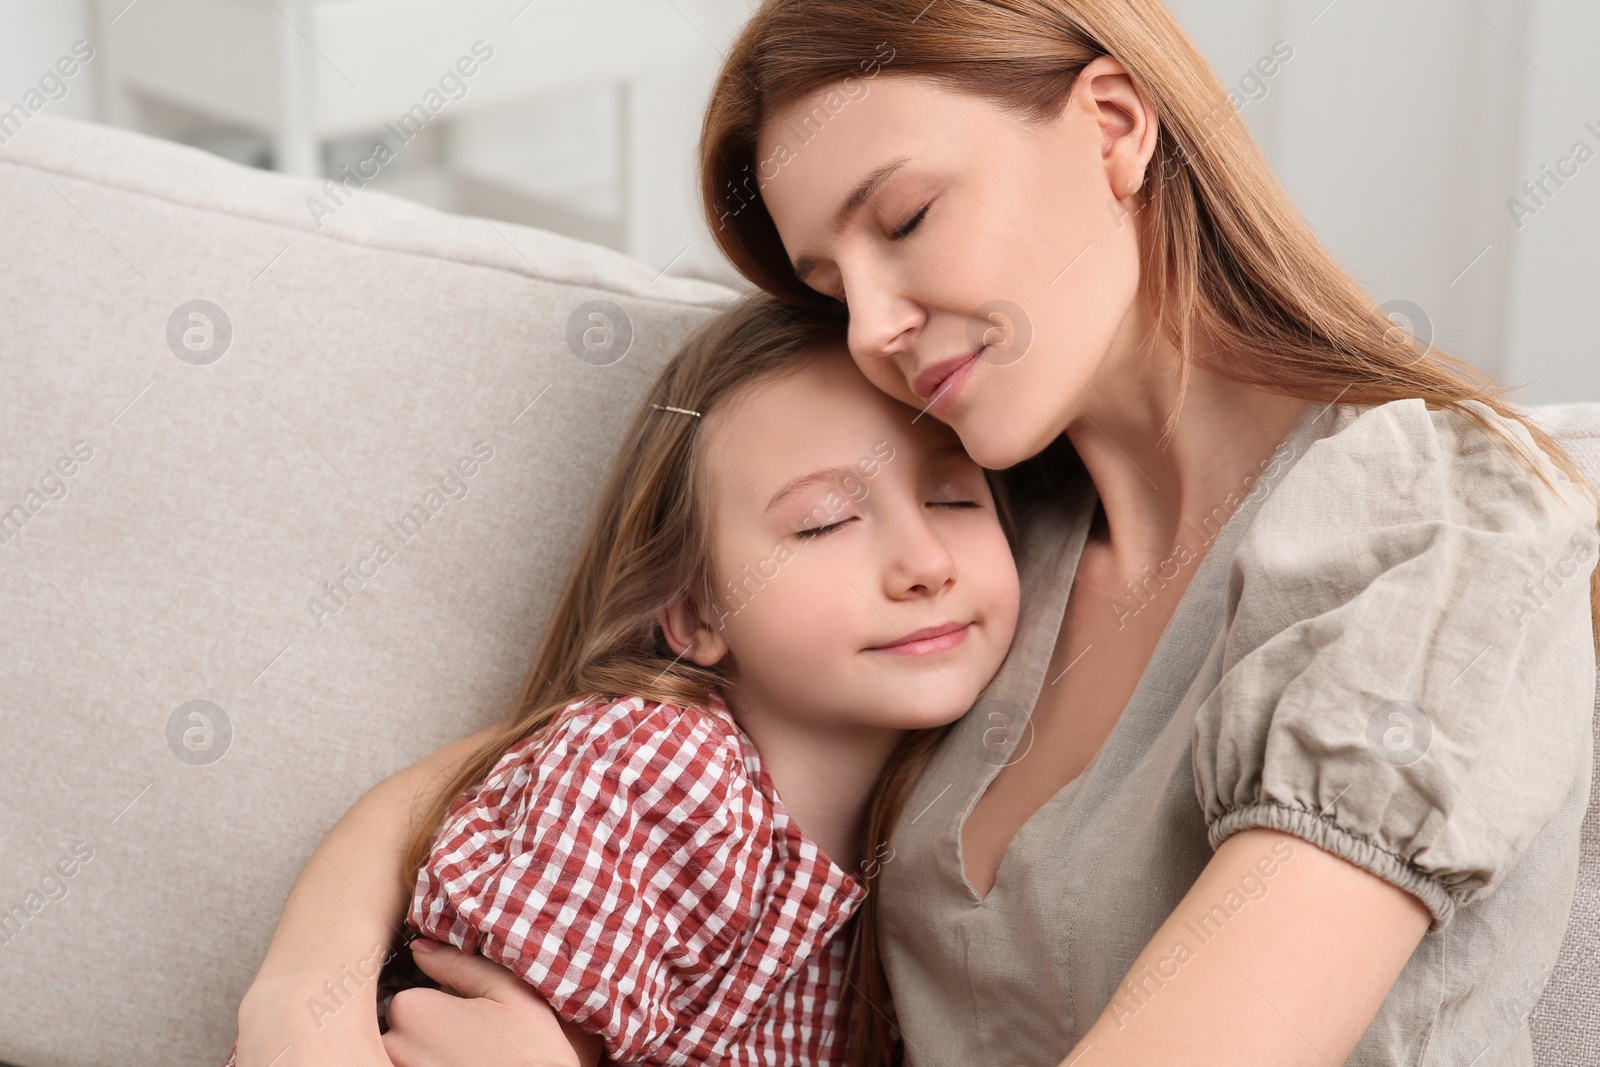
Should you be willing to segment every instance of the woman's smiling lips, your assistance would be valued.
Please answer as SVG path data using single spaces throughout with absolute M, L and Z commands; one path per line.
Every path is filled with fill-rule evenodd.
M 959 356 L 953 357 L 934 364 L 915 375 L 911 383 L 912 390 L 920 398 L 927 399 L 933 396 L 944 381 L 961 366 L 981 353 L 982 347 Z
M 938 416 L 953 403 L 955 396 L 970 377 L 972 370 L 985 348 L 980 348 L 970 353 L 940 362 L 919 373 L 912 383 L 913 392 L 923 399 L 931 398 L 926 409 Z
M 915 631 L 887 645 L 869 647 L 868 651 L 877 651 L 899 656 L 925 656 L 955 648 L 965 640 L 970 623 L 951 623 Z

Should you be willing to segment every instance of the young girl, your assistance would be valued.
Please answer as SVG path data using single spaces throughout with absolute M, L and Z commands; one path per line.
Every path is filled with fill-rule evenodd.
M 627 431 L 517 709 L 444 790 L 412 846 L 410 928 L 509 966 L 591 1041 L 579 1055 L 642 1064 L 846 1063 L 890 1063 L 893 1019 L 874 943 L 866 870 L 893 860 L 878 849 L 941 728 L 963 715 L 1001 665 L 1015 628 L 1019 594 L 1004 498 L 947 427 L 874 389 L 850 361 L 842 319 L 749 295 L 699 329 L 658 376 Z

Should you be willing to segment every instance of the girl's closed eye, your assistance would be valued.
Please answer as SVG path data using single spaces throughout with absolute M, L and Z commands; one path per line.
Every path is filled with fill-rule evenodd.
M 850 517 L 823 526 L 806 529 L 799 529 L 795 531 L 795 536 L 803 540 L 808 540 L 823 537 L 852 521 L 855 517 Z M 952 500 L 950 501 L 930 501 L 928 506 L 955 509 L 981 509 L 984 504 L 975 500 Z
M 813 539 L 823 537 L 852 520 L 848 518 L 819 527 L 795 530 L 795 536 L 803 540 Z
M 983 474 L 975 467 L 944 474 L 932 482 L 932 489 L 928 493 L 927 505 L 931 507 L 959 509 L 984 509 Z

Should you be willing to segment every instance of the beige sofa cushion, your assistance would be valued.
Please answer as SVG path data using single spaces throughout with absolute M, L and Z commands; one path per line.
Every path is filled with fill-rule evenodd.
M 39 116 L 0 150 L 0 194 L 6 225 L 0 248 L 0 513 L 0 567 L 0 955 L 0 1059 L 19 1064 L 221 1064 L 232 1038 L 237 1003 L 260 960 L 290 884 L 314 845 L 366 787 L 440 745 L 492 721 L 514 700 L 617 435 L 654 369 L 730 289 L 667 276 L 605 249 L 532 229 L 443 214 L 361 189 L 318 229 L 306 204 L 320 187 L 124 132 Z M 568 343 L 573 314 L 594 299 L 621 307 L 633 329 L 621 360 Z M 219 359 L 220 330 L 180 315 L 176 348 L 167 339 L 174 310 L 200 299 L 224 309 L 232 337 Z M 211 705 L 225 713 L 230 740 L 191 717 Z

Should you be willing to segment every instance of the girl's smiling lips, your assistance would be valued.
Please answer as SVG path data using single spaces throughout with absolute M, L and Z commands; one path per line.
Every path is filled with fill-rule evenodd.
M 901 656 L 923 656 L 955 648 L 965 640 L 970 623 L 949 623 L 915 631 L 889 644 L 871 647 L 866 651 L 878 651 Z

